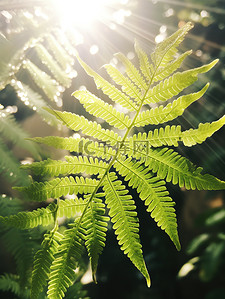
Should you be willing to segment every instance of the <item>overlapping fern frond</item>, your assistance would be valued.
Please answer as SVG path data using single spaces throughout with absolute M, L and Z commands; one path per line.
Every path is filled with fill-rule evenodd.
M 147 211 L 161 229 L 165 231 L 178 249 L 180 248 L 174 204 L 165 185 L 168 181 L 188 189 L 211 190 L 220 190 L 225 188 L 225 183 L 212 175 L 203 173 L 203 169 L 194 165 L 191 161 L 176 152 L 172 147 L 177 147 L 180 142 L 189 147 L 204 141 L 223 126 L 225 121 L 224 116 L 215 122 L 202 124 L 196 129 L 182 130 L 181 126 L 169 125 L 144 133 L 131 134 L 134 127 L 144 127 L 148 125 L 156 125 L 168 122 L 182 115 L 187 107 L 204 95 L 209 85 L 194 93 L 181 95 L 176 99 L 177 95 L 197 80 L 199 75 L 208 71 L 216 64 L 216 60 L 204 66 L 185 71 L 177 71 L 183 61 L 191 52 L 186 52 L 177 57 L 177 48 L 187 33 L 193 27 L 189 22 L 169 38 L 157 45 L 154 53 L 149 57 L 136 42 L 135 48 L 141 68 L 134 66 L 128 58 L 120 53 L 116 55 L 126 69 L 124 74 L 110 65 L 105 65 L 106 72 L 118 86 L 113 85 L 94 71 L 77 55 L 77 59 L 88 75 L 92 76 L 96 85 L 111 100 L 111 104 L 105 102 L 88 91 L 76 91 L 74 95 L 89 113 L 102 119 L 113 128 L 105 130 L 100 124 L 79 115 L 47 108 L 46 111 L 54 116 L 65 125 L 76 132 L 82 131 L 88 138 L 36 137 L 33 141 L 73 152 L 77 156 L 65 157 L 65 161 L 55 161 L 50 159 L 23 166 L 36 175 L 45 176 L 46 182 L 34 182 L 30 186 L 18 188 L 27 194 L 30 200 L 41 201 L 51 198 L 57 199 L 57 203 L 51 203 L 48 207 L 29 212 L 25 212 L 0 219 L 3 222 L 13 226 L 18 222 L 18 226 L 24 228 L 53 223 L 57 228 L 57 218 L 63 216 L 76 218 L 73 226 L 65 230 L 54 258 L 48 259 L 51 264 L 49 280 L 48 299 L 63 298 L 67 289 L 75 280 L 75 269 L 78 265 L 83 249 L 86 247 L 92 266 L 93 276 L 95 276 L 99 257 L 105 244 L 107 228 L 107 211 L 113 226 L 121 249 L 146 279 L 148 285 L 150 285 L 150 279 L 143 255 L 140 240 L 136 205 L 126 187 L 118 177 L 119 174 L 131 188 L 135 188 L 146 206 Z M 127 116 L 116 108 L 115 102 L 128 110 Z M 74 200 L 63 199 L 69 194 L 79 195 L 79 199 Z M 159 103 L 159 107 L 151 108 L 151 103 Z M 62 65 L 57 51 L 58 63 Z M 171 102 L 162 105 L 167 99 Z M 45 272 L 43 279 L 48 278 Z
M 50 269 L 51 265 L 54 260 L 54 257 L 58 249 L 60 240 L 62 239 L 62 235 L 56 231 L 53 231 L 48 234 L 45 235 L 42 244 L 42 248 L 38 251 L 36 253 L 34 259 L 34 263 L 32 275 L 31 292 L 31 298 L 35 299 L 39 297 L 39 295 L 42 291 L 44 286 L 45 286 L 50 273 Z

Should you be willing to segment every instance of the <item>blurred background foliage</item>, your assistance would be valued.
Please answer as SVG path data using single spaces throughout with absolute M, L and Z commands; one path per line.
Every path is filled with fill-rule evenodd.
M 215 68 L 204 76 L 200 77 L 194 88 L 199 90 L 206 82 L 211 81 L 210 88 L 202 99 L 192 105 L 176 122 L 186 129 L 197 126 L 200 122 L 213 121 L 225 114 L 225 92 L 224 88 L 225 70 L 225 0 L 125 0 L 111 1 L 105 8 L 104 15 L 94 17 L 91 24 L 88 20 L 94 16 L 98 1 L 73 1 L 86 3 L 84 19 L 79 19 L 79 10 L 70 11 L 73 21 L 65 24 L 64 10 L 56 9 L 52 1 L 9 1 L 1 0 L 0 5 L 0 189 L 0 215 L 13 214 L 24 209 L 35 209 L 38 205 L 25 202 L 11 187 L 16 185 L 27 184 L 31 178 L 19 168 L 20 164 L 42 159 L 50 156 L 59 159 L 64 155 L 60 152 L 52 152 L 48 149 L 38 147 L 24 138 L 28 137 L 53 135 L 68 136 L 72 133 L 59 126 L 59 123 L 42 108 L 48 106 L 81 114 L 86 113 L 71 95 L 74 90 L 87 87 L 91 91 L 102 97 L 101 93 L 95 89 L 94 84 L 85 74 L 74 59 L 75 49 L 90 66 L 104 75 L 101 66 L 109 62 L 121 68 L 113 54 L 120 51 L 135 62 L 133 49 L 134 39 L 138 40 L 146 52 L 151 53 L 155 45 L 173 32 L 186 21 L 191 21 L 196 25 L 180 48 L 181 53 L 190 48 L 193 52 L 183 65 L 183 69 L 197 67 L 216 58 L 221 59 Z M 168 238 L 161 232 L 146 214 L 141 212 L 144 208 L 142 204 L 137 202 L 140 216 L 141 238 L 145 257 L 152 279 L 152 287 L 148 290 L 143 279 L 121 252 L 110 229 L 106 247 L 101 257 L 98 272 L 98 286 L 91 282 L 86 264 L 78 275 L 78 282 L 65 298 L 82 298 L 86 296 L 95 299 L 107 298 L 130 299 L 177 299 L 197 298 L 212 299 L 225 298 L 225 221 L 224 192 L 205 192 L 181 190 L 172 186 L 168 186 L 172 196 L 175 200 L 182 248 L 181 252 L 176 252 Z M 0 280 L 1 298 L 28 298 L 29 281 L 33 254 L 39 248 L 44 232 L 41 228 L 34 231 L 20 231 L 13 229 L 7 229 L 1 225 L 0 258 Z M 190 148 L 181 147 L 180 151 L 198 165 L 219 178 L 225 180 L 225 129 L 223 128 L 203 144 Z M 67 1 L 61 1 L 66 7 Z

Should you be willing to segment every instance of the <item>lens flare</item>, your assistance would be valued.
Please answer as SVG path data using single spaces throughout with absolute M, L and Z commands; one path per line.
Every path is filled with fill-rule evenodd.
M 91 26 L 96 20 L 100 20 L 106 18 L 108 13 L 107 8 L 119 2 L 115 0 L 94 0 L 96 1 L 90 0 L 59 0 L 54 2 L 55 8 L 56 8 L 61 19 L 61 26 L 65 29 L 69 28 L 72 26 L 74 26 L 87 29 L 91 27 Z

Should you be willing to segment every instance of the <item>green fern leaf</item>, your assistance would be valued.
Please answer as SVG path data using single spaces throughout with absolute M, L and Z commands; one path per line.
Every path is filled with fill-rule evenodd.
M 49 136 L 47 137 L 42 137 L 30 138 L 32 141 L 50 146 L 60 149 L 64 149 L 69 151 L 72 152 L 81 153 L 84 155 L 90 155 L 103 158 L 104 159 L 109 160 L 116 155 L 116 151 L 110 147 L 106 146 L 105 143 L 100 143 L 89 140 L 91 139 L 85 138 L 75 138 L 71 137 L 67 138 L 53 136 Z
M 2 240 L 7 250 L 12 256 L 14 260 L 16 265 L 16 269 L 19 276 L 19 281 L 21 286 L 25 287 L 27 286 L 28 278 L 30 277 L 33 260 L 33 254 L 35 250 L 39 247 L 36 241 L 32 236 L 32 232 L 28 231 L 22 231 L 16 228 L 9 228 L 2 236 Z
M 72 94 L 83 104 L 83 105 L 86 110 L 87 111 L 97 117 L 99 117 L 103 119 L 111 125 L 119 129 L 124 129 L 129 127 L 131 123 L 131 118 L 130 120 L 129 116 L 125 116 L 124 113 L 117 111 L 113 106 L 106 103 L 91 93 L 87 91 L 77 91 Z
M 181 132 L 181 125 L 175 126 L 176 125 L 170 126 L 168 125 L 164 128 L 156 129 L 153 131 L 149 131 L 147 136 L 146 133 L 135 135 L 135 134 L 130 138 L 125 141 L 131 146 L 131 147 L 141 142 L 149 147 L 160 147 L 164 145 L 169 146 L 178 146 L 178 141 L 183 142 L 185 146 L 192 146 L 204 142 L 207 138 L 211 136 L 225 124 L 225 116 L 216 121 L 211 123 L 203 123 L 205 124 L 200 123 L 199 127 L 196 129 L 192 129 Z
M 45 37 L 48 43 L 48 46 L 53 54 L 55 58 L 63 70 L 64 69 L 66 72 L 67 67 L 73 65 L 74 61 L 74 60 L 64 49 L 57 40 L 52 34 L 46 34 Z
M 121 74 L 121 72 L 111 65 L 109 63 L 108 65 L 104 65 L 104 67 L 107 71 L 110 76 L 114 81 L 116 83 L 122 87 L 122 91 L 132 98 L 138 103 L 140 103 L 142 96 L 141 92 L 129 79 Z
M 157 45 L 155 50 L 151 57 L 156 69 L 160 67 L 167 67 L 168 63 L 174 58 L 174 56 L 177 52 L 177 48 L 179 45 L 183 40 L 188 31 L 193 28 L 193 27 L 192 23 L 188 22 L 181 28 L 169 37 Z
M 130 186 L 137 189 L 151 216 L 156 222 L 169 236 L 177 248 L 180 249 L 174 205 L 166 188 L 166 181 L 188 189 L 211 190 L 225 190 L 225 183 L 212 175 L 204 174 L 201 167 L 197 167 L 190 161 L 173 150 L 162 146 L 178 146 L 179 141 L 189 146 L 202 142 L 225 124 L 225 116 L 215 122 L 202 124 L 195 130 L 182 131 L 180 126 L 171 125 L 156 129 L 146 133 L 131 134 L 133 127 L 152 125 L 168 122 L 181 115 L 186 108 L 203 95 L 208 88 L 208 84 L 197 93 L 184 95 L 163 106 L 141 112 L 144 105 L 169 100 L 181 92 L 196 81 L 199 74 L 207 72 L 216 64 L 216 60 L 207 65 L 182 72 L 176 72 L 184 59 L 192 52 L 188 51 L 177 58 L 177 48 L 192 27 L 190 22 L 158 45 L 150 59 L 136 42 L 135 49 L 139 60 L 140 68 L 136 68 L 127 57 L 120 53 L 116 55 L 125 67 L 124 75 L 109 64 L 105 66 L 109 75 L 120 88 L 116 87 L 104 79 L 93 70 L 76 54 L 78 61 L 89 76 L 93 77 L 97 87 L 114 102 L 131 111 L 132 119 L 87 91 L 78 91 L 74 93 L 86 110 L 95 116 L 103 118 L 109 125 L 125 131 L 119 135 L 112 130 L 108 130 L 82 116 L 66 112 L 56 111 L 46 108 L 46 112 L 52 115 L 73 130 L 82 132 L 91 138 L 75 138 L 49 137 L 32 139 L 36 142 L 77 153 L 78 157 L 66 157 L 66 161 L 54 161 L 50 159 L 24 167 L 38 175 L 61 176 L 58 178 L 40 183 L 35 182 L 27 187 L 16 188 L 27 193 L 30 200 L 41 201 L 51 198 L 59 198 L 68 194 L 73 195 L 81 194 L 82 198 L 73 200 L 60 200 L 36 211 L 20 213 L 6 217 L 0 217 L 1 222 L 11 225 L 16 225 L 25 228 L 54 223 L 56 227 L 58 217 L 76 218 L 73 226 L 66 230 L 56 253 L 51 255 L 51 249 L 46 248 L 48 269 L 43 268 L 41 282 L 43 286 L 50 272 L 49 279 L 48 299 L 63 298 L 68 287 L 72 285 L 76 278 L 75 270 L 79 263 L 85 245 L 92 265 L 93 276 L 95 276 L 99 257 L 105 244 L 107 221 L 105 214 L 105 203 L 121 249 L 147 280 L 149 286 L 150 280 L 143 256 L 139 235 L 139 224 L 134 201 L 115 173 L 111 172 L 114 167 Z M 55 100 L 59 85 L 28 60 L 24 65 L 29 71 L 37 84 L 49 98 Z M 98 180 L 79 176 L 60 177 L 63 175 L 84 173 L 98 177 Z M 60 48 L 57 55 L 61 65 L 63 61 Z M 45 61 L 50 57 L 45 55 Z M 103 189 L 104 193 L 99 193 Z
M 141 246 L 138 231 L 139 233 L 139 224 L 136 211 L 135 210 L 135 204 L 131 196 L 127 194 L 128 192 L 118 179 L 114 172 L 107 175 L 107 176 L 104 182 L 104 188 L 105 194 L 107 207 L 109 208 L 109 216 L 111 217 L 111 221 L 114 223 L 113 227 L 117 236 L 118 242 L 124 252 L 129 258 L 132 262 L 143 275 L 146 279 L 148 286 L 150 286 L 150 278 L 143 258 Z
M 40 44 L 36 44 L 35 47 L 37 53 L 42 63 L 47 66 L 47 67 L 55 78 L 59 83 L 66 87 L 69 87 L 71 83 L 71 80 L 67 74 L 61 69 L 57 63 L 49 53 L 46 49 L 45 47 Z
M 57 232 L 54 231 L 47 234 L 45 234 L 44 239 L 42 243 L 42 248 L 35 254 L 32 274 L 31 291 L 31 298 L 34 299 L 38 299 L 39 295 L 42 291 L 44 286 L 47 284 L 47 280 L 49 276 L 50 272 L 50 267 L 52 263 L 54 260 L 54 256 L 56 253 L 59 246 L 59 243 L 62 238 L 62 235 Z
M 150 66 L 149 60 L 147 55 L 141 48 L 137 41 L 135 43 L 135 50 L 138 56 L 140 65 L 140 68 L 147 81 L 147 82 L 151 82 L 153 73 L 151 72 L 153 71 L 152 68 L 153 68 L 151 64 Z
M 96 274 L 99 256 L 102 252 L 103 248 L 105 245 L 106 237 L 107 225 L 109 218 L 104 216 L 105 212 L 105 206 L 99 197 L 99 193 L 97 198 L 97 196 L 91 201 L 87 211 L 84 218 L 82 225 L 85 231 L 85 245 L 87 249 L 91 264 L 92 270 L 93 279 L 96 283 L 95 273 Z
M 31 152 L 35 157 L 39 156 L 37 147 L 36 147 L 29 141 L 24 139 L 28 137 L 28 135 L 20 126 L 16 121 L 13 115 L 8 114 L 7 116 L 5 112 L 5 111 L 0 110 L 0 132 L 6 139 L 11 141 L 14 144 Z
M 207 65 L 190 70 L 182 72 L 182 73 L 178 72 L 158 84 L 149 90 L 146 95 L 145 98 L 144 104 L 156 103 L 160 101 L 165 101 L 169 99 L 178 94 L 187 87 L 194 83 L 198 78 L 198 74 L 204 73 L 210 70 L 218 61 L 218 59 L 217 59 Z
M 128 181 L 128 185 L 132 187 L 137 189 L 140 194 L 140 198 L 144 201 L 147 207 L 147 211 L 151 213 L 151 217 L 156 221 L 158 226 L 162 228 L 169 236 L 175 245 L 178 250 L 180 250 L 180 244 L 178 236 L 177 227 L 177 223 L 176 218 L 175 211 L 173 207 L 175 203 L 171 199 L 165 185 L 165 182 L 152 175 L 147 168 L 144 168 L 140 163 L 134 162 L 129 159 L 124 160 L 120 160 L 116 161 L 114 165 L 119 174 L 125 177 L 125 180 Z
M 0 174 L 4 174 L 4 177 L 7 181 L 21 185 L 27 185 L 29 182 L 28 176 L 26 174 L 21 168 L 20 170 L 20 164 L 19 162 L 12 153 L 6 146 L 3 141 L 0 137 Z
M 147 125 L 151 124 L 155 124 L 156 125 L 160 123 L 164 123 L 172 120 L 183 114 L 184 110 L 190 105 L 204 95 L 204 94 L 208 88 L 209 84 L 206 84 L 204 88 L 198 92 L 196 93 L 185 95 L 180 97 L 176 100 L 171 103 L 167 104 L 164 108 L 162 105 L 153 109 L 147 110 L 139 114 L 135 122 L 135 126 L 138 127 Z
M 81 59 L 77 53 L 77 59 L 88 75 L 90 75 L 94 80 L 98 89 L 102 89 L 105 95 L 109 96 L 110 99 L 115 102 L 119 104 L 130 111 L 134 111 L 138 109 L 138 108 L 132 100 L 122 92 L 103 78 L 93 70 L 83 61 Z
M 93 157 L 87 158 L 85 155 L 84 157 L 80 156 L 77 157 L 65 156 L 66 162 L 64 161 L 57 161 L 49 159 L 40 162 L 36 162 L 31 164 L 27 164 L 22 166 L 23 169 L 31 169 L 34 174 L 39 175 L 45 175 L 54 176 L 74 174 L 86 172 L 88 174 L 103 174 L 107 168 L 108 164 L 106 162 L 100 161 L 96 158 L 96 159 L 91 158 Z
M 14 215 L 10 215 L 6 217 L 0 216 L 0 222 L 4 223 L 4 224 L 22 229 L 28 229 L 36 227 L 40 225 L 43 226 L 47 226 L 54 223 L 57 217 L 63 217 L 72 218 L 76 217 L 82 213 L 84 208 L 86 204 L 84 200 L 75 198 L 76 199 L 69 199 L 61 200 L 59 204 L 51 203 L 45 208 L 39 208 L 36 210 L 29 212 L 20 212 Z
M 57 209 L 56 205 L 53 203 L 44 208 L 40 208 L 31 212 L 19 212 L 18 214 L 7 216 L 9 217 L 4 217 L 0 216 L 0 221 L 5 224 L 10 226 L 17 227 L 21 229 L 26 229 L 35 227 L 39 225 L 46 226 L 53 223 L 54 221 L 54 214 L 56 214 Z
M 165 148 L 161 149 L 148 149 L 148 151 L 140 151 L 136 149 L 132 149 L 130 152 L 133 157 L 139 158 L 143 161 L 148 169 L 157 174 L 158 177 L 174 184 L 179 184 L 180 187 L 185 187 L 186 189 L 211 190 L 223 190 L 225 187 L 225 182 L 220 180 L 213 176 L 208 174 L 201 174 L 202 170 L 202 167 L 197 167 L 188 160 L 187 158 L 183 157 L 176 152 L 171 149 Z
M 14 188 L 25 193 L 30 200 L 39 201 L 44 201 L 50 198 L 58 198 L 64 195 L 70 194 L 70 195 L 74 194 L 91 193 L 99 183 L 96 179 L 92 179 L 80 177 L 74 177 L 70 176 L 70 177 L 61 178 L 57 178 L 45 183 L 39 182 L 41 183 L 35 182 L 27 187 L 16 187 Z
M 139 88 L 145 92 L 148 88 L 148 86 L 146 83 L 144 79 L 137 68 L 133 65 L 127 57 L 121 53 L 117 53 L 115 56 L 122 62 L 125 67 L 126 71 L 126 73 L 133 83 L 136 84 Z
M 80 231 L 80 227 L 79 223 L 76 223 L 75 227 L 66 230 L 63 238 L 57 252 L 56 257 L 51 266 L 50 271 L 48 293 L 48 299 L 59 299 L 63 298 L 68 287 L 74 283 L 76 277 L 75 270 L 78 262 L 81 256 L 83 249 L 82 235 Z
M 23 68 L 27 70 L 28 71 L 30 76 L 32 77 L 34 81 L 41 90 L 43 90 L 43 91 L 50 100 L 55 101 L 56 97 L 56 93 L 57 93 L 59 88 L 59 84 L 54 80 L 46 73 L 41 70 L 33 63 L 29 60 L 25 60 L 27 61 L 23 64 Z
M 9 215 L 14 214 L 18 213 L 23 210 L 23 206 L 22 201 L 16 198 L 8 197 L 3 194 L 1 195 L 0 196 L 0 212 L 1 216 L 3 216 L 2 218 L 6 216 L 11 216 Z
M 178 146 L 178 141 L 181 141 L 182 132 L 181 131 L 181 125 L 175 126 L 176 125 L 170 126 L 169 125 L 164 128 L 156 129 L 154 131 L 150 131 L 149 130 L 148 135 L 146 133 L 142 133 L 144 134 L 138 133 L 138 135 L 134 134 L 131 138 L 128 139 L 129 144 L 133 145 L 138 146 L 138 143 L 142 143 L 148 147 L 160 147 L 164 145 L 173 146 Z
M 23 83 L 20 81 L 16 81 L 15 84 L 10 83 L 16 91 L 18 96 L 22 101 L 26 100 L 26 104 L 39 114 L 48 124 L 55 126 L 59 126 L 60 122 L 57 120 L 55 116 L 51 114 L 43 108 L 47 106 L 48 105 L 41 96 L 41 95 L 33 90 L 27 85 Z
M 6 274 L 0 276 L 0 290 L 5 292 L 9 292 L 10 291 L 14 294 L 20 298 L 29 298 L 29 292 L 27 289 L 23 290 L 21 288 L 18 275 L 10 274 L 6 273 Z
M 153 82 L 156 82 L 164 79 L 173 73 L 180 67 L 182 62 L 183 62 L 186 57 L 192 53 L 192 51 L 187 51 L 179 56 L 176 60 L 172 61 L 167 67 L 163 68 L 159 68 L 156 73 L 154 77 Z
M 46 108 L 46 110 L 54 115 L 60 120 L 69 128 L 75 131 L 83 130 L 82 131 L 83 133 L 98 139 L 106 142 L 110 142 L 113 145 L 117 144 L 118 142 L 122 140 L 121 136 L 119 136 L 111 130 L 106 129 L 106 130 L 101 127 L 101 125 L 95 122 L 89 121 L 83 116 L 80 116 L 72 113 L 53 110 Z
M 207 138 L 211 136 L 225 124 L 225 115 L 218 120 L 214 122 L 210 123 L 203 123 L 205 124 L 200 123 L 198 128 L 196 129 L 192 129 L 182 132 L 182 136 L 181 137 L 183 142 L 185 146 L 192 146 L 196 144 L 199 144 L 206 140 L 206 138 Z

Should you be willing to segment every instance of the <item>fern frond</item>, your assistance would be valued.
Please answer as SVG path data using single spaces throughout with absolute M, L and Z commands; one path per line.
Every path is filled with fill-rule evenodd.
M 156 103 L 160 101 L 165 101 L 175 96 L 185 89 L 187 87 L 194 83 L 198 78 L 198 74 L 204 73 L 210 70 L 218 61 L 218 58 L 207 65 L 202 66 L 194 69 L 182 72 L 182 73 L 178 72 L 158 84 L 149 90 L 146 95 L 145 99 L 144 104 Z
M 20 127 L 19 123 L 16 122 L 16 120 L 13 115 L 10 114 L 3 117 L 3 114 L 0 110 L 0 132 L 4 137 L 5 138 L 18 146 L 27 150 L 31 153 L 36 157 L 38 157 L 38 150 L 36 146 L 29 141 L 24 139 L 28 138 L 28 134 Z
M 67 288 L 73 284 L 76 278 L 75 269 L 80 258 L 83 250 L 83 246 L 82 235 L 80 231 L 80 225 L 78 221 L 73 228 L 66 230 L 63 238 L 57 252 L 56 257 L 51 266 L 50 271 L 48 291 L 48 299 L 62 299 L 66 292 Z
M 59 84 L 54 80 L 46 73 L 41 70 L 33 63 L 29 60 L 25 60 L 27 61 L 23 64 L 23 67 L 27 70 L 34 81 L 41 90 L 43 90 L 43 91 L 50 100 L 55 101 L 56 94 L 58 90 L 59 86 Z
M 144 162 L 146 167 L 153 172 L 157 174 L 158 177 L 174 184 L 179 184 L 180 187 L 185 187 L 186 189 L 211 190 L 223 190 L 225 187 L 225 182 L 220 180 L 213 176 L 208 174 L 203 174 L 201 173 L 203 169 L 201 167 L 197 167 L 191 162 L 187 158 L 183 157 L 176 152 L 171 149 L 165 148 L 161 149 L 148 149 L 148 151 L 139 151 L 136 149 L 132 149 L 130 152 L 133 157 L 139 158 Z
M 192 29 L 193 27 L 192 23 L 188 22 L 181 28 L 169 37 L 157 45 L 155 50 L 151 56 L 151 58 L 155 66 L 155 68 L 163 67 L 167 67 L 168 63 L 174 58 L 174 56 L 177 52 L 177 48 L 179 45 L 183 40 L 188 31 Z
M 150 278 L 143 258 L 141 246 L 139 236 L 139 224 L 136 211 L 135 203 L 130 195 L 128 195 L 128 192 L 118 179 L 115 173 L 108 173 L 105 179 L 103 188 L 105 192 L 106 202 L 107 206 L 109 209 L 109 216 L 111 217 L 111 221 L 114 223 L 113 227 L 117 236 L 118 242 L 121 247 L 121 249 L 129 258 L 132 262 L 143 275 L 146 279 L 148 286 L 150 286 Z
M 81 199 L 76 198 L 74 199 L 69 199 L 61 200 L 59 204 L 53 203 L 49 204 L 46 208 L 39 208 L 30 212 L 20 212 L 14 215 L 10 215 L 6 217 L 0 216 L 0 222 L 1 222 L 9 226 L 16 227 L 22 229 L 28 229 L 36 227 L 40 225 L 43 226 L 47 226 L 54 223 L 56 218 L 61 217 L 74 218 L 82 213 L 86 203 Z
M 84 218 L 82 225 L 84 229 L 85 233 L 85 245 L 87 249 L 91 264 L 93 280 L 96 282 L 95 274 L 96 274 L 98 263 L 99 256 L 102 252 L 103 248 L 105 245 L 107 228 L 107 224 L 109 220 L 109 217 L 105 216 L 105 204 L 103 204 L 101 199 L 95 196 L 90 203 Z
M 145 80 L 142 76 L 139 71 L 130 61 L 126 56 L 121 53 L 117 53 L 115 56 L 122 62 L 125 67 L 126 73 L 133 83 L 137 85 L 141 90 L 145 91 L 148 89 L 148 85 L 146 84 Z
M 200 123 L 198 128 L 196 129 L 190 129 L 183 132 L 181 137 L 183 142 L 185 146 L 192 146 L 196 144 L 199 144 L 205 141 L 206 139 L 207 138 L 211 136 L 225 124 L 225 115 L 218 120 L 214 122 L 210 123 L 203 123 L 205 124 Z
M 41 137 L 31 138 L 32 141 L 50 146 L 60 149 L 64 149 L 69 151 L 72 152 L 82 153 L 84 155 L 90 155 L 103 158 L 104 159 L 109 160 L 113 157 L 115 156 L 116 152 L 115 150 L 103 143 L 94 142 L 87 138 L 75 138 L 71 137 L 67 138 L 53 136 L 50 136 L 46 137 Z
M 152 65 L 150 65 L 149 60 L 147 55 L 141 48 L 137 41 L 135 41 L 135 50 L 138 56 L 140 65 L 140 68 L 148 83 L 149 82 L 152 80 Z
M 156 129 L 153 131 L 149 131 L 147 135 L 146 133 L 135 135 L 126 140 L 130 144 L 137 145 L 141 142 L 150 147 L 160 147 L 164 145 L 169 146 L 178 146 L 178 142 L 183 142 L 185 146 L 192 146 L 204 142 L 207 138 L 211 136 L 225 124 L 225 116 L 216 121 L 211 123 L 203 123 L 205 124 L 200 123 L 199 127 L 196 129 L 191 129 L 181 132 L 181 125 L 175 126 L 176 125 L 170 126 L 168 125 L 164 128 Z
M 34 258 L 34 262 L 32 274 L 31 289 L 31 298 L 33 299 L 37 299 L 39 298 L 39 294 L 42 292 L 43 288 L 47 283 L 47 279 L 48 279 L 50 273 L 50 269 L 51 265 L 54 260 L 54 256 L 56 253 L 58 249 L 61 238 L 62 240 L 62 235 L 56 231 L 53 231 L 49 233 L 44 235 L 44 239 L 42 243 L 42 248 L 38 251 L 36 253 Z
M 83 105 L 87 112 L 97 117 L 99 117 L 103 119 L 111 125 L 119 129 L 124 129 L 129 127 L 131 123 L 131 118 L 130 120 L 129 116 L 125 116 L 124 113 L 117 111 L 113 106 L 106 103 L 91 93 L 87 91 L 77 91 L 73 93 L 73 96 L 77 98 Z
M 156 129 L 153 131 L 149 131 L 148 134 L 144 133 L 142 133 L 144 134 L 138 133 L 138 135 L 134 134 L 133 136 L 128 139 L 129 144 L 137 146 L 141 142 L 149 148 L 150 147 L 161 147 L 162 145 L 173 146 L 178 146 L 178 141 L 179 141 L 183 140 L 181 138 L 182 134 L 180 125 L 176 126 L 175 125 L 171 126 L 168 125 L 164 128 Z
M 50 124 L 55 126 L 60 124 L 60 123 L 56 118 L 55 116 L 51 114 L 43 108 L 47 106 L 48 105 L 44 100 L 40 94 L 36 92 L 27 85 L 23 83 L 20 81 L 16 81 L 15 84 L 11 83 L 11 84 L 16 91 L 18 96 L 23 102 L 26 101 L 26 104 L 38 113 L 44 120 Z
M 0 276 L 0 290 L 3 291 L 10 291 L 17 296 L 21 298 L 29 298 L 29 294 L 28 290 L 21 290 L 21 287 L 19 281 L 19 276 L 14 274 L 10 274 L 6 273 L 6 274 Z
M 50 34 L 46 34 L 45 37 L 48 43 L 48 46 L 53 54 L 55 58 L 61 67 L 62 69 L 66 70 L 67 66 L 69 65 L 69 66 L 73 64 L 74 63 L 74 59 L 70 56 L 69 55 L 64 49 L 53 35 L 49 33 Z
M 42 44 L 36 44 L 35 47 L 38 56 L 43 64 L 46 65 L 49 70 L 55 79 L 62 85 L 66 87 L 69 87 L 71 83 L 71 79 L 69 77 L 61 68 Z
M 164 108 L 161 104 L 159 107 L 153 108 L 149 110 L 144 111 L 138 115 L 134 125 L 137 127 L 153 124 L 157 125 L 158 124 L 167 122 L 172 120 L 183 114 L 184 110 L 194 102 L 204 95 L 204 94 L 208 88 L 209 84 L 206 84 L 204 88 L 198 92 L 196 93 L 185 95 L 180 97 L 176 100 L 171 103 L 167 104 Z
M 25 193 L 30 200 L 39 201 L 44 201 L 50 198 L 58 198 L 64 195 L 70 194 L 70 195 L 74 194 L 91 193 L 95 188 L 98 184 L 98 180 L 94 179 L 79 177 L 74 178 L 72 176 L 68 177 L 62 178 L 57 178 L 50 181 L 44 183 L 40 182 L 41 183 L 35 182 L 27 187 L 16 187 L 14 188 Z
M 116 144 L 123 139 L 119 135 L 111 130 L 106 129 L 106 130 L 101 127 L 101 125 L 96 122 L 88 121 L 84 116 L 80 116 L 76 114 L 68 112 L 63 112 L 46 108 L 46 110 L 54 115 L 60 120 L 69 128 L 75 131 L 83 130 L 82 131 L 83 133 L 93 137 L 102 141 L 108 142 L 114 145 Z
M 27 231 L 22 231 L 16 228 L 10 228 L 2 235 L 2 239 L 4 243 L 5 248 L 6 247 L 8 252 L 12 255 L 16 265 L 16 269 L 19 276 L 19 281 L 21 286 L 25 287 L 27 285 L 28 279 L 31 273 L 31 269 L 33 261 L 33 254 L 38 247 L 39 247 L 37 243 L 32 236 L 31 232 Z
M 129 159 L 123 160 L 117 160 L 114 165 L 119 174 L 125 177 L 125 180 L 128 181 L 128 185 L 134 188 L 136 188 L 138 193 L 140 193 L 140 197 L 145 203 L 147 207 L 147 211 L 151 213 L 151 217 L 156 221 L 157 225 L 167 233 L 175 245 L 178 250 L 180 250 L 180 244 L 177 229 L 177 222 L 175 213 L 174 204 L 175 204 L 169 196 L 169 193 L 166 188 L 164 181 L 152 175 L 147 168 L 143 167 L 142 163 L 135 162 L 128 158 Z
M 28 177 L 25 172 L 21 169 L 20 168 L 20 164 L 19 162 L 12 153 L 6 146 L 1 138 L 0 139 L 0 173 L 3 174 L 7 181 L 15 183 L 21 185 L 27 185 L 29 181 Z
M 0 214 L 2 217 L 9 216 L 12 214 L 14 214 L 18 213 L 23 210 L 23 206 L 22 201 L 17 198 L 14 198 L 6 196 L 2 194 L 1 196 L 0 194 Z
M 102 89 L 105 95 L 109 96 L 110 99 L 115 102 L 119 104 L 130 111 L 137 111 L 138 108 L 134 102 L 126 95 L 121 91 L 104 79 L 87 65 L 77 54 L 77 59 L 88 75 L 89 75 L 93 78 L 98 89 Z
M 40 208 L 31 212 L 19 212 L 18 214 L 7 216 L 9 217 L 4 217 L 0 216 L 0 222 L 4 223 L 4 224 L 22 229 L 26 229 L 35 227 L 39 225 L 46 226 L 53 223 L 54 221 L 54 214 L 56 214 L 57 208 L 57 207 L 54 202 L 47 206 L 49 207 L 44 208 Z
M 107 71 L 107 72 L 114 81 L 116 83 L 119 85 L 121 85 L 122 91 L 132 98 L 138 103 L 140 103 L 142 96 L 140 89 L 137 87 L 126 77 L 117 69 L 113 66 L 109 64 L 108 65 L 104 65 L 104 67 Z
M 100 160 L 100 162 L 97 158 L 93 159 L 92 157 L 88 158 L 85 155 L 84 157 L 80 156 L 77 157 L 65 156 L 66 162 L 64 161 L 57 161 L 50 159 L 45 160 L 40 162 L 36 162 L 31 164 L 22 165 L 22 167 L 20 168 L 27 169 L 31 169 L 34 174 L 39 175 L 45 175 L 54 176 L 74 174 L 80 173 L 95 174 L 103 174 L 107 168 L 108 164 L 107 163 Z

